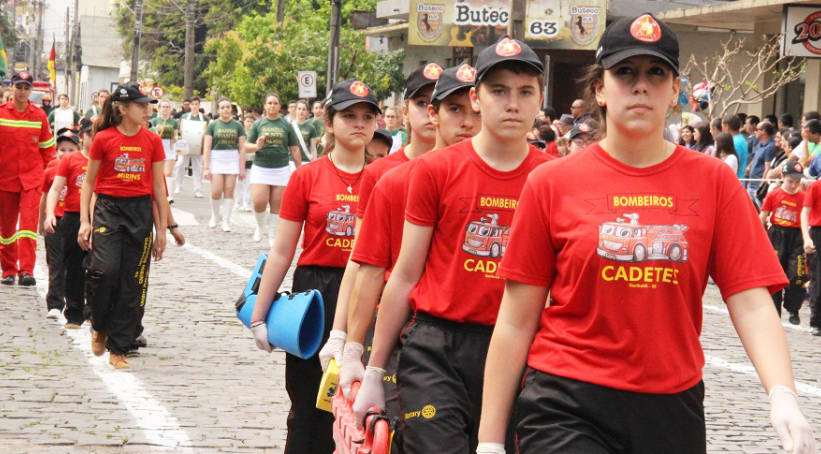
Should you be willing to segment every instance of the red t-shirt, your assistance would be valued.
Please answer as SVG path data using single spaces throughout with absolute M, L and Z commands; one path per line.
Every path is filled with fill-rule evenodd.
M 761 208 L 762 211 L 768 211 L 771 213 L 769 219 L 771 224 L 779 226 L 800 229 L 800 213 L 804 204 L 805 192 L 800 190 L 794 194 L 789 194 L 780 187 L 778 187 L 767 194 Z
M 67 212 L 80 212 L 80 206 L 81 192 L 88 166 L 88 160 L 80 150 L 71 154 L 62 159 L 57 170 L 57 175 L 66 178 L 66 184 L 63 190 L 65 193 L 65 205 L 64 210 Z
M 560 157 L 560 156 L 557 144 L 555 140 L 547 144 L 547 145 L 544 151 L 546 154 L 556 157 Z
M 506 253 L 499 272 L 505 279 L 550 288 L 551 302 L 542 312 L 539 330 L 529 351 L 528 365 L 546 373 L 628 391 L 665 394 L 681 392 L 700 382 L 705 358 L 699 341 L 702 325 L 702 297 L 710 275 L 721 290 L 723 299 L 750 288 L 765 287 L 772 293 L 786 286 L 788 282 L 746 191 L 728 166 L 719 160 L 680 147 L 664 162 L 645 168 L 630 167 L 614 159 L 596 144 L 571 155 L 547 164 L 532 173 L 524 189 Z
M 61 161 L 56 159 L 49 162 L 44 172 L 44 180 L 42 188 L 42 193 L 48 193 L 52 186 L 57 172 L 58 166 Z M 57 205 L 56 205 L 54 213 L 55 217 L 62 217 L 64 214 L 64 201 L 66 194 L 65 186 L 60 192 Z
M 399 150 L 366 166 L 362 178 L 361 188 L 359 194 L 360 198 L 356 214 L 359 218 L 364 218 L 368 202 L 371 194 L 376 184 L 382 176 L 390 170 L 410 160 L 405 154 L 404 147 Z
M 494 169 L 484 162 L 475 151 L 470 139 L 449 147 L 431 152 L 417 159 L 409 186 L 405 219 L 416 225 L 434 227 L 424 271 L 419 282 L 411 293 L 410 301 L 413 308 L 452 321 L 491 325 L 495 324 L 504 288 L 504 280 L 496 274 L 499 262 L 506 249 L 509 230 L 521 191 L 530 172 L 539 165 L 554 158 L 531 146 L 529 154 L 517 169 L 505 172 Z
M 804 198 L 803 205 L 811 208 L 809 215 L 809 225 L 816 227 L 821 226 L 821 180 L 819 180 L 810 184 L 805 194 Z
M 360 238 L 367 238 L 367 241 L 357 242 L 350 259 L 358 264 L 368 264 L 387 269 L 386 280 L 396 261 L 400 251 L 404 226 L 406 203 L 410 180 L 410 176 L 418 160 L 411 160 L 385 173 L 375 186 L 367 209 L 360 226 Z
M 299 167 L 291 176 L 283 195 L 280 218 L 296 222 L 304 222 L 303 249 L 298 261 L 298 266 L 311 265 L 345 268 L 347 262 L 354 245 L 356 218 L 355 214 L 359 198 L 359 191 L 361 186 L 360 173 L 351 174 L 335 168 L 329 158 L 325 156 L 317 160 Z M 352 193 L 348 192 L 348 184 L 352 184 Z
M 165 160 L 165 154 L 161 139 L 158 135 L 143 127 L 133 137 L 122 134 L 115 126 L 99 132 L 95 137 L 90 152 L 90 159 L 102 161 L 95 184 L 94 191 L 98 193 L 116 197 L 134 197 L 153 194 L 153 181 L 152 164 Z

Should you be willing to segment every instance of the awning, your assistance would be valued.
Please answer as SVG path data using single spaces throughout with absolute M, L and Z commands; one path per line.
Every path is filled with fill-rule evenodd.
M 777 24 L 779 29 L 782 21 L 783 5 L 821 5 L 821 0 L 741 0 L 733 2 L 672 10 L 659 14 L 659 18 L 668 23 L 729 30 L 752 31 L 755 24 Z

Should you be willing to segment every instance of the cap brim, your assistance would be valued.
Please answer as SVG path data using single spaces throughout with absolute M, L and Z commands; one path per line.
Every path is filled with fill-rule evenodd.
M 415 97 L 418 92 L 424 88 L 430 85 L 434 85 L 435 87 L 436 82 L 435 80 L 431 80 L 431 81 L 420 86 L 415 89 L 411 92 L 407 93 L 405 93 L 404 100 L 407 100 L 412 98 Z
M 785 173 L 784 176 L 785 176 L 797 179 L 802 179 L 805 177 L 803 173 Z
M 676 75 L 680 74 L 678 66 L 666 56 L 661 53 L 651 49 L 638 47 L 638 48 L 627 49 L 608 56 L 601 59 L 601 64 L 606 70 L 627 59 L 636 56 L 640 56 L 647 55 L 656 57 L 661 59 L 664 61 L 675 71 Z
M 156 104 L 160 101 L 150 96 L 146 96 L 132 100 L 132 102 L 138 103 L 141 104 Z
M 481 74 L 477 74 L 476 81 L 476 85 L 491 69 L 500 64 L 505 63 L 512 61 L 516 61 L 524 63 L 531 66 L 539 72 L 544 73 L 544 68 L 541 63 L 537 64 L 533 62 L 526 60 L 506 59 L 494 63 L 489 66 L 482 71 Z
M 31 81 L 25 80 L 19 80 L 15 82 L 10 83 L 12 84 L 10 85 L 15 85 L 21 83 L 25 83 L 33 87 L 33 83 Z
M 381 116 L 382 112 L 380 108 L 376 103 L 371 101 L 362 99 L 355 99 L 351 100 L 344 101 L 336 104 L 331 104 L 330 107 L 333 107 L 336 111 L 340 111 L 348 108 L 356 104 L 361 103 L 365 103 L 371 105 L 376 108 L 377 111 Z
M 59 137 L 55 139 L 55 144 L 59 144 L 59 142 L 64 141 L 70 141 L 74 143 L 75 145 L 79 145 L 80 142 L 79 137 L 70 138 L 68 137 Z
M 464 84 L 448 89 L 447 91 L 434 93 L 433 99 L 438 100 L 443 100 L 455 92 L 464 88 L 470 88 L 476 86 L 472 83 L 464 83 Z

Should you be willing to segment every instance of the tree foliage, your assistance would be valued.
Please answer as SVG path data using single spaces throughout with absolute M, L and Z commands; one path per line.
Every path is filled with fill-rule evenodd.
M 12 48 L 18 43 L 18 35 L 13 22 L 13 18 L 10 13 L 8 7 L 10 0 L 0 0 L 0 36 L 5 48 L 8 49 Z M 10 62 L 9 66 L 11 66 Z
M 291 1 L 288 7 L 301 11 L 296 20 L 287 14 L 283 24 L 277 24 L 275 12 L 247 17 L 233 30 L 209 41 L 205 49 L 213 58 L 205 74 L 214 90 L 244 106 L 262 106 L 265 93 L 276 92 L 285 100 L 298 98 L 297 70 L 317 70 L 317 92 L 321 99 L 326 88 L 330 6 L 309 0 Z M 346 25 L 351 11 L 371 7 L 367 1 L 344 3 L 340 42 L 339 78 L 358 78 L 371 87 L 378 99 L 384 98 L 401 89 L 403 82 L 401 68 L 404 57 L 404 50 L 380 55 L 366 50 L 365 36 L 352 30 Z

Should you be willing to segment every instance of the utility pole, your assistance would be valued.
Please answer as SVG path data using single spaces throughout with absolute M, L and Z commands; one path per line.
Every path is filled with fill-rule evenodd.
M 69 37 L 70 37 L 70 9 L 68 6 L 66 9 L 66 28 L 65 32 L 64 53 L 64 57 L 65 61 L 64 66 L 64 75 L 65 93 L 69 95 L 69 67 L 71 60 L 71 53 Z M 76 103 L 73 97 L 69 98 Z M 56 81 L 54 81 L 54 85 L 56 89 Z M 56 60 L 55 63 L 56 66 Z
M 134 41 L 133 44 L 131 68 L 131 77 L 130 75 L 131 82 L 138 82 L 138 72 L 141 36 L 142 31 L 143 13 L 143 0 L 136 0 Z
M 196 6 L 193 0 L 189 0 L 186 6 L 186 28 L 185 47 L 184 70 L 184 99 L 190 99 L 193 95 L 194 52 L 195 44 L 195 33 L 194 24 L 195 10 Z
M 332 88 L 339 78 L 339 40 L 341 12 L 341 0 L 331 0 L 332 5 L 332 9 L 330 21 L 330 39 L 328 59 L 327 84 L 326 85 L 327 88 L 326 93 L 330 93 Z
M 284 20 L 284 15 L 285 11 L 284 0 L 277 0 L 277 9 L 276 20 L 277 24 L 281 26 Z
M 71 58 L 67 63 L 67 64 L 71 65 L 71 83 L 70 87 L 71 95 L 70 93 L 71 99 L 75 100 L 76 106 L 80 106 L 81 105 L 77 99 L 77 93 L 78 69 L 76 64 L 75 66 L 75 56 L 76 46 L 80 46 L 81 43 L 77 41 L 79 37 L 79 0 L 75 0 L 74 5 L 74 20 L 72 25 L 71 40 L 71 48 L 70 46 Z
M 524 41 L 524 26 L 526 11 L 525 0 L 512 0 L 511 13 L 508 25 L 508 33 L 512 38 Z
M 36 2 L 38 10 L 38 20 L 37 35 L 35 40 L 35 44 L 33 52 L 33 76 L 35 80 L 40 79 L 41 53 L 42 44 L 43 40 L 42 36 L 43 30 L 43 0 L 41 0 Z

